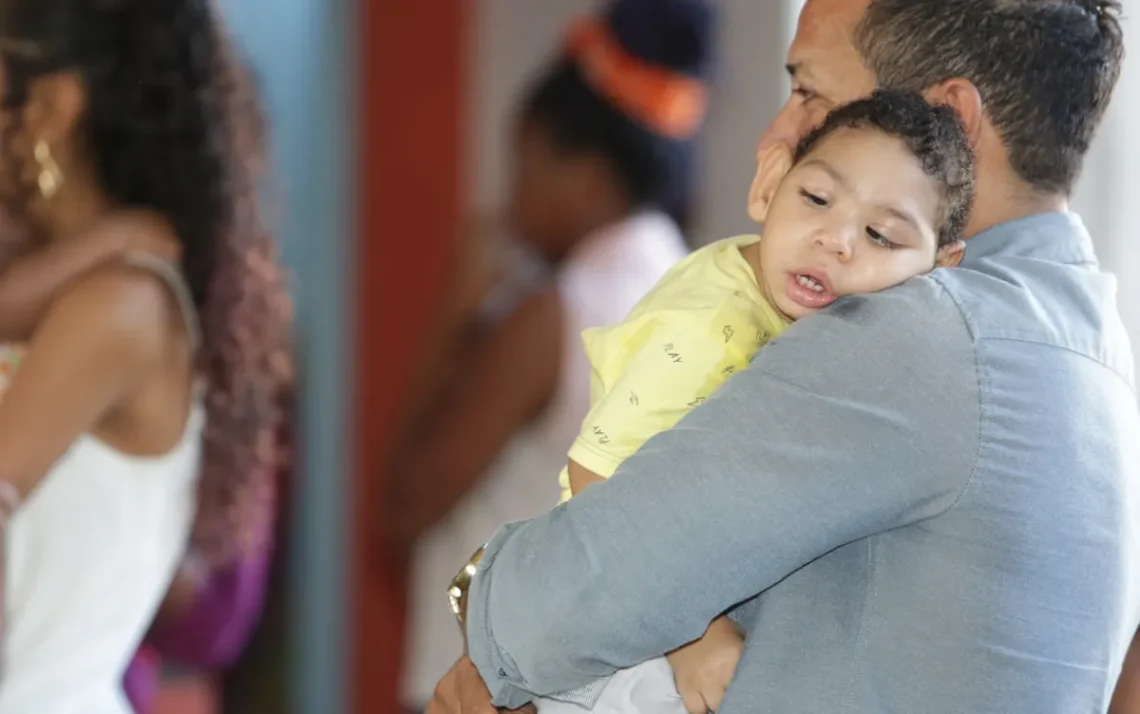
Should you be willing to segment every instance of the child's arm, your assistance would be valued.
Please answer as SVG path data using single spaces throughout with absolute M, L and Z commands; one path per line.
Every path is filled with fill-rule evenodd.
M 98 231 L 87 237 L 61 244 L 51 244 L 14 259 L 0 274 L 0 342 L 13 341 L 25 341 L 29 339 L 59 291 L 69 283 L 126 248 L 128 244 L 127 233 L 116 231 Z
M 568 469 L 571 493 L 575 496 L 579 494 L 586 486 L 604 481 L 604 477 L 586 468 L 575 461 L 571 458 L 568 462 Z

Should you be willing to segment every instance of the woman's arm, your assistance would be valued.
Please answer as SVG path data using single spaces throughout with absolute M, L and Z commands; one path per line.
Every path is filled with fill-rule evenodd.
M 461 361 L 450 392 L 435 411 L 407 441 L 395 460 L 383 525 L 394 545 L 404 548 L 445 515 L 465 495 L 494 460 L 511 436 L 544 406 L 554 392 L 560 369 L 563 315 L 559 294 L 552 289 L 532 295 L 517 311 L 470 350 L 457 356 Z
M 478 332 L 478 313 L 482 304 L 502 277 L 504 269 L 496 249 L 497 222 L 489 217 L 476 215 L 464 222 L 451 257 L 443 293 L 438 308 L 419 349 L 421 357 L 408 381 L 408 398 L 397 428 L 397 443 L 403 443 L 434 416 L 440 405 L 440 399 L 450 394 L 457 373 L 462 372 L 457 362 L 462 350 L 473 345 Z
M 157 280 L 122 267 L 100 270 L 81 280 L 49 308 L 28 348 L 27 355 L 0 407 L 0 480 L 9 481 L 24 497 L 31 491 L 79 435 L 91 430 L 138 385 L 140 379 L 161 363 L 168 341 L 169 302 L 164 287 Z
M 99 231 L 88 238 L 40 248 L 15 258 L 0 273 L 0 341 L 23 341 L 28 339 L 44 316 L 54 297 L 72 281 L 126 249 L 129 243 L 126 233 L 119 231 Z

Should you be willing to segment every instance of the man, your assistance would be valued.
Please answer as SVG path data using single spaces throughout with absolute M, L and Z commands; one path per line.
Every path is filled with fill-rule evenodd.
M 1114 305 L 1114 282 L 1097 270 L 1090 239 L 1077 218 L 1065 212 L 1069 192 L 1119 73 L 1122 45 L 1115 0 L 808 0 L 788 59 L 795 93 L 763 141 L 794 141 L 832 107 L 880 85 L 917 89 L 957 110 L 977 151 L 978 193 L 963 267 L 935 273 L 874 296 L 851 298 L 793 326 L 708 402 L 625 462 L 618 475 L 537 520 L 505 527 L 489 543 L 464 599 L 469 652 L 440 683 L 430 712 L 489 712 L 496 706 L 519 707 L 536 695 L 560 693 L 589 704 L 597 679 L 698 638 L 711 620 L 726 609 L 747 630 L 749 642 L 719 712 L 1071 713 L 1105 711 L 1140 611 L 1140 426 L 1129 345 Z

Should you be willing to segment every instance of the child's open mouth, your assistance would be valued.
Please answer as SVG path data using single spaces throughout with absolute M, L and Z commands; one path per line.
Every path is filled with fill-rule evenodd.
M 822 309 L 835 301 L 837 297 L 830 286 L 828 278 L 825 274 L 816 271 L 790 272 L 786 290 L 787 296 L 791 301 L 804 308 L 815 310 Z
M 822 283 L 811 277 L 806 275 L 798 275 L 797 280 L 800 285 L 817 293 L 820 293 L 824 292 L 825 288 Z

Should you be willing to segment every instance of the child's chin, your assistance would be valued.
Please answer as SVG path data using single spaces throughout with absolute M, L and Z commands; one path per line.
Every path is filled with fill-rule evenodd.
M 795 321 L 819 311 L 801 305 L 784 296 L 779 296 L 774 301 L 776 309 L 780 312 L 783 317 L 789 321 Z

